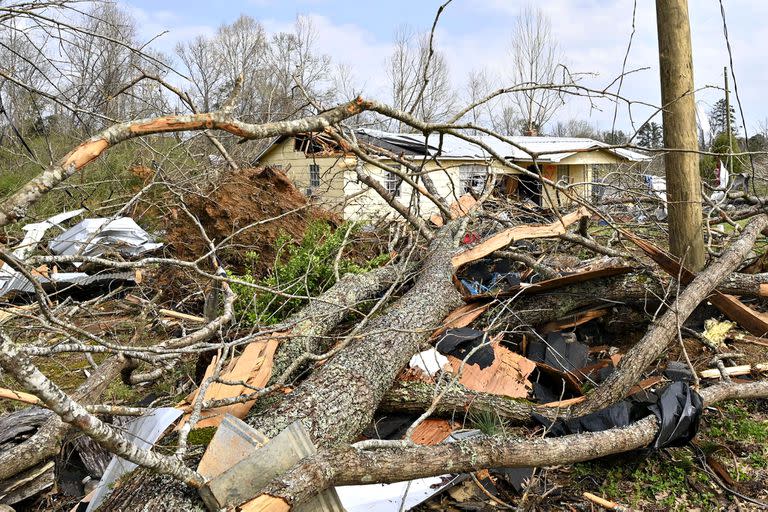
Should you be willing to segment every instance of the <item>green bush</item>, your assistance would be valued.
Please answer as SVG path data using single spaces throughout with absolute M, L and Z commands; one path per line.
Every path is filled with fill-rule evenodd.
M 335 284 L 334 266 L 336 257 L 343 243 L 347 230 L 352 234 L 357 230 L 357 226 L 346 224 L 335 230 L 325 221 L 315 221 L 309 225 L 302 240 L 298 243 L 287 235 L 280 236 L 276 241 L 277 263 L 269 275 L 262 279 L 257 279 L 250 273 L 235 277 L 242 281 L 257 284 L 280 292 L 289 296 L 268 292 L 262 292 L 243 284 L 234 284 L 233 289 L 239 296 L 236 306 L 236 312 L 240 321 L 250 325 L 259 324 L 274 324 L 284 320 L 296 312 L 308 302 L 309 298 L 318 295 Z M 383 254 L 361 265 L 343 256 L 339 262 L 339 276 L 348 273 L 361 273 L 381 265 L 389 259 L 389 255 Z M 250 253 L 246 257 L 254 260 L 258 259 L 258 254 Z

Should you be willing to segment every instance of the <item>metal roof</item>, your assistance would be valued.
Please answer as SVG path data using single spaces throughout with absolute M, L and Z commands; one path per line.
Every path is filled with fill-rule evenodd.
M 537 160 L 544 163 L 557 163 L 577 153 L 592 150 L 600 150 L 608 152 L 623 160 L 636 162 L 649 160 L 650 157 L 637 152 L 621 148 L 610 148 L 608 144 L 587 138 L 535 136 L 508 136 L 509 143 L 489 135 L 472 136 L 504 159 L 516 161 L 531 161 L 531 154 L 538 155 Z M 489 159 L 493 156 L 479 145 L 453 135 L 443 134 L 432 134 L 427 137 L 421 134 L 393 133 L 378 130 L 364 129 L 361 132 L 370 137 L 412 151 L 416 148 L 420 148 L 420 154 L 428 156 L 458 159 Z

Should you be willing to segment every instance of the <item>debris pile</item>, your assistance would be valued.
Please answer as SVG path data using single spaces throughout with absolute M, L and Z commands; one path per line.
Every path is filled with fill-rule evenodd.
M 639 339 L 669 302 L 652 287 L 673 277 L 688 285 L 695 278 L 664 251 L 628 232 L 621 235 L 638 248 L 632 258 L 602 255 L 586 258 L 556 253 L 551 244 L 589 213 L 581 209 L 540 222 L 507 226 L 472 224 L 461 237 L 463 247 L 445 257 L 446 281 L 459 306 L 446 307 L 439 324 L 432 323 L 406 365 L 400 364 L 390 391 L 428 390 L 406 408 L 386 398 L 366 429 L 351 442 L 354 450 L 369 446 L 402 448 L 455 446 L 492 435 L 549 438 L 634 426 L 646 418 L 655 418 L 658 428 L 647 448 L 656 450 L 688 444 L 697 434 L 705 407 L 700 391 L 714 379 L 749 382 L 768 371 L 762 335 L 768 332 L 768 315 L 738 297 L 717 291 L 699 309 L 699 320 L 682 325 L 693 337 L 657 364 L 644 366 L 642 375 L 622 396 L 604 406 L 569 418 L 570 413 L 589 403 L 591 392 L 616 378 Z M 196 381 L 186 376 L 185 386 L 168 408 L 150 404 L 137 420 L 117 415 L 111 420 L 142 446 L 172 441 L 192 430 L 207 441 L 198 451 L 199 496 L 210 510 L 235 507 L 244 511 L 261 509 L 258 494 L 270 481 L 324 448 L 300 419 L 271 430 L 252 427 L 253 414 L 273 407 L 263 395 L 289 396 L 325 367 L 332 367 L 334 360 L 319 356 L 296 371 L 291 380 L 274 385 L 279 348 L 293 338 L 327 337 L 342 352 L 364 310 L 340 316 L 333 331 L 315 331 L 305 326 L 317 317 L 297 317 L 266 334 L 227 332 L 210 315 L 200 316 L 160 308 L 150 300 L 131 293 L 120 298 L 120 307 L 152 311 L 156 320 L 172 318 L 175 323 L 156 321 L 146 331 L 162 328 L 176 336 L 163 341 L 164 346 L 197 349 L 208 356 Z M 272 241 L 284 231 L 299 237 L 307 225 L 304 215 L 311 207 L 277 170 L 247 170 L 204 197 L 190 199 L 185 205 L 214 240 L 226 242 L 216 252 L 235 266 L 245 247 L 274 257 Z M 362 485 L 332 485 L 304 503 L 305 510 L 390 511 L 425 507 L 462 510 L 493 508 L 516 502 L 536 485 L 539 469 L 524 467 L 457 470 L 402 482 Z M 164 246 L 129 218 L 86 219 L 69 228 L 64 224 L 84 212 L 76 210 L 27 226 L 24 241 L 13 251 L 16 257 L 27 258 L 43 247 L 49 229 L 61 230 L 44 245 L 52 255 L 111 257 L 132 261 Z M 72 497 L 86 491 L 83 474 L 96 486 L 78 506 L 90 511 L 109 501 L 113 486 L 134 466 L 115 456 L 98 471 L 90 461 L 90 448 L 76 444 L 70 449 L 77 466 L 69 477 L 56 477 L 48 463 L 36 467 L 39 486 L 72 486 Z M 192 235 L 197 228 L 180 208 L 167 234 L 173 253 L 187 258 L 207 252 L 207 241 Z M 6 264 L 1 271 L 7 274 L 4 290 L 34 292 L 27 278 Z M 25 479 L 0 483 L 0 496 L 32 496 Z M 43 286 L 62 281 L 58 268 L 38 268 Z M 94 265 L 70 263 L 79 279 L 95 278 Z M 0 395 L 39 406 L 37 397 L 0 389 Z M 457 217 L 468 214 L 475 204 L 465 199 L 450 211 Z M 130 374 L 140 363 L 132 362 L 132 368 L 123 371 L 123 383 L 145 383 Z M 647 282 L 633 298 L 622 289 L 640 281 Z M 613 296 L 594 295 L 593 290 L 614 285 Z M 272 196 L 271 207 L 253 208 L 264 195 Z M 320 301 L 334 306 L 345 294 L 333 295 Z M 19 444 L 19 436 L 0 440 L 0 446 Z M 736 344 L 741 352 L 759 348 L 755 357 L 734 353 Z M 437 407 L 445 394 L 456 399 L 447 406 Z M 210 338 L 194 337 L 212 325 Z M 392 344 L 382 341 L 380 350 L 392 350 Z M 133 270 L 125 280 L 138 281 Z M 280 220 L 262 225 L 268 217 Z M 138 343 L 138 328 L 131 343 Z

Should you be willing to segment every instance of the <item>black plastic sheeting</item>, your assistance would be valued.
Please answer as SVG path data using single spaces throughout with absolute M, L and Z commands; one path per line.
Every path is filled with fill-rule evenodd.
M 589 358 L 589 348 L 586 344 L 576 341 L 569 341 L 559 332 L 554 332 L 547 335 L 546 342 L 534 339 L 530 341 L 526 357 L 532 361 L 537 362 L 543 362 L 549 366 L 565 372 L 574 372 L 587 365 Z
M 681 381 L 690 383 L 693 382 L 693 373 L 687 364 L 682 362 L 672 361 L 668 363 L 666 368 L 663 373 L 664 377 L 672 381 Z
M 445 355 L 451 355 L 460 359 L 464 360 L 471 351 L 482 344 L 487 342 L 486 336 L 484 331 L 468 328 L 459 328 L 455 329 L 448 329 L 435 346 L 436 350 Z M 489 367 L 493 362 L 495 358 L 493 349 L 488 343 L 474 352 L 466 361 L 467 364 L 476 364 L 482 369 Z
M 560 420 L 553 422 L 535 413 L 533 418 L 549 429 L 547 434 L 553 437 L 586 432 L 597 432 L 619 427 L 625 427 L 651 414 L 655 415 L 659 423 L 659 431 L 651 447 L 657 449 L 673 446 L 683 446 L 693 439 L 698 430 L 703 407 L 703 402 L 700 396 L 688 383 L 680 381 L 672 383 L 662 389 L 652 392 L 643 392 L 628 398 L 610 407 L 581 417 L 568 420 Z

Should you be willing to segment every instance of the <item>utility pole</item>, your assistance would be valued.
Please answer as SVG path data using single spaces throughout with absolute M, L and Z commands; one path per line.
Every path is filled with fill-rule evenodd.
M 702 228 L 701 181 L 699 171 L 698 140 L 696 117 L 690 27 L 687 0 L 656 0 L 660 71 L 661 97 L 663 109 L 663 130 L 665 147 L 674 150 L 664 155 L 667 185 L 669 242 L 671 252 L 682 260 L 687 269 L 695 272 L 701 270 L 705 263 L 705 251 Z
M 732 139 L 732 128 L 730 116 L 730 98 L 729 91 L 728 68 L 724 66 L 724 78 L 725 100 L 725 116 L 726 130 L 728 145 L 728 152 L 726 160 L 726 168 L 731 174 L 732 170 L 732 156 L 733 152 Z

